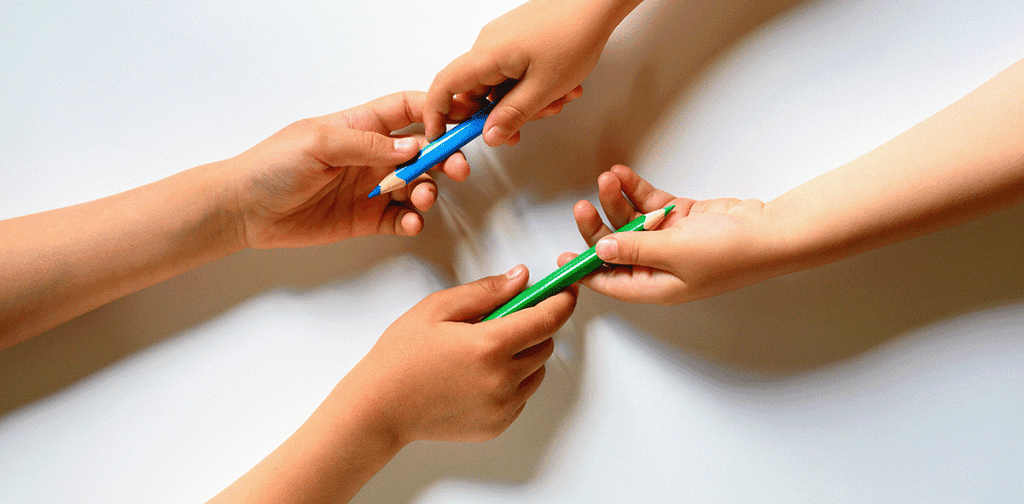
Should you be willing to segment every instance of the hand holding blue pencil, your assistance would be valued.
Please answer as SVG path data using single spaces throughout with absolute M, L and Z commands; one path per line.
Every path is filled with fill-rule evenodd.
M 427 171 L 433 166 L 447 158 L 463 147 L 471 141 L 482 134 L 483 128 L 489 114 L 494 108 L 498 100 L 496 99 L 474 114 L 470 118 L 454 127 L 439 138 L 423 147 L 415 158 L 397 167 L 396 171 L 390 174 L 369 194 L 369 198 L 396 190 L 406 185 Z

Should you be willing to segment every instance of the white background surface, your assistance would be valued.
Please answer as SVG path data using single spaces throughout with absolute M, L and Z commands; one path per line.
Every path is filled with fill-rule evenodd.
M 429 215 L 427 232 L 415 239 L 373 238 L 302 250 L 244 252 L 110 304 L 0 355 L 0 502 L 199 502 L 213 496 L 286 438 L 369 348 L 388 324 L 429 292 L 526 263 L 536 279 L 552 270 L 558 252 L 582 249 L 570 208 L 579 197 L 595 199 L 596 175 L 615 162 L 628 163 L 665 190 L 696 198 L 728 196 L 768 200 L 871 149 L 958 98 L 1024 55 L 1024 6 L 1017 1 L 841 1 L 804 3 L 766 21 L 758 14 L 738 14 L 745 2 L 647 2 L 619 28 L 579 99 L 554 118 L 528 126 L 516 148 L 466 147 L 475 174 L 463 185 L 442 181 L 445 201 Z M 412 444 L 364 488 L 355 502 L 1018 502 L 1024 492 L 1024 209 L 1019 207 L 970 224 L 701 302 L 669 308 L 624 305 L 584 291 L 541 388 L 513 428 L 492 442 L 476 444 Z M 441 2 L 1 2 L 0 20 L 0 219 L 77 203 L 138 186 L 195 165 L 235 155 L 294 120 L 347 108 L 392 91 L 426 88 L 436 71 L 470 47 L 480 27 L 519 2 Z

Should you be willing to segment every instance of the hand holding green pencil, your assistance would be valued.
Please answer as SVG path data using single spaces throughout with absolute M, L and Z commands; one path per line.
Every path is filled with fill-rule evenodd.
M 483 321 L 496 319 L 535 305 L 578 281 L 595 270 L 604 263 L 597 255 L 594 246 L 589 249 L 527 289 L 483 319 Z M 676 205 L 671 205 L 662 209 L 656 210 L 640 216 L 617 230 L 615 232 L 652 230 L 658 226 Z

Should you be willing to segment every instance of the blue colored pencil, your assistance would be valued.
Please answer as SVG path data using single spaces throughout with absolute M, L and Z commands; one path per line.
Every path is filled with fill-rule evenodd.
M 396 171 L 389 175 L 369 194 L 369 198 L 398 189 L 405 186 L 413 180 L 466 145 L 471 141 L 482 134 L 484 125 L 489 114 L 499 100 L 495 100 L 474 114 L 470 118 L 454 127 L 439 138 L 423 147 L 415 158 L 397 167 Z

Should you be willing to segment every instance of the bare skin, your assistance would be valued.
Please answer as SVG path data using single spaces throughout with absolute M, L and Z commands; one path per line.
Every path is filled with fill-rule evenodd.
M 604 225 L 595 207 L 584 200 L 576 204 L 573 211 L 581 234 L 603 260 L 620 266 L 601 269 L 581 282 L 593 290 L 629 302 L 676 304 L 712 296 L 777 276 L 822 265 L 875 248 L 961 224 L 1024 202 L 1024 60 L 1006 69 L 963 98 L 895 138 L 863 156 L 814 179 L 769 202 L 725 198 L 700 201 L 677 197 L 654 187 L 625 166 L 617 166 L 598 177 L 599 198 L 612 227 Z M 642 213 L 675 203 L 678 209 L 654 232 L 609 234 L 613 229 Z M 558 258 L 561 265 L 576 255 L 568 252 Z
M 436 200 L 437 187 L 427 174 L 400 190 L 370 199 L 366 196 L 382 178 L 426 143 L 424 137 L 392 137 L 391 132 L 421 120 L 423 93 L 393 94 L 351 109 L 294 123 L 238 156 L 192 169 L 136 189 L 91 202 L 0 222 L 0 284 L 0 348 L 13 345 L 107 302 L 245 248 L 301 247 L 375 234 L 417 235 L 423 228 L 423 216 Z M 388 328 L 368 355 L 342 380 L 309 419 L 277 450 L 214 498 L 213 502 L 346 502 L 405 445 L 419 439 L 471 441 L 494 438 L 514 421 L 544 378 L 544 364 L 555 348 L 551 335 L 569 318 L 575 306 L 577 290 L 571 289 L 532 308 L 495 321 L 475 323 L 523 289 L 530 275 L 523 265 L 506 273 L 430 295 Z M 457 153 L 435 169 L 458 181 L 470 175 L 465 158 Z M 466 119 L 479 104 L 457 100 L 447 121 Z

